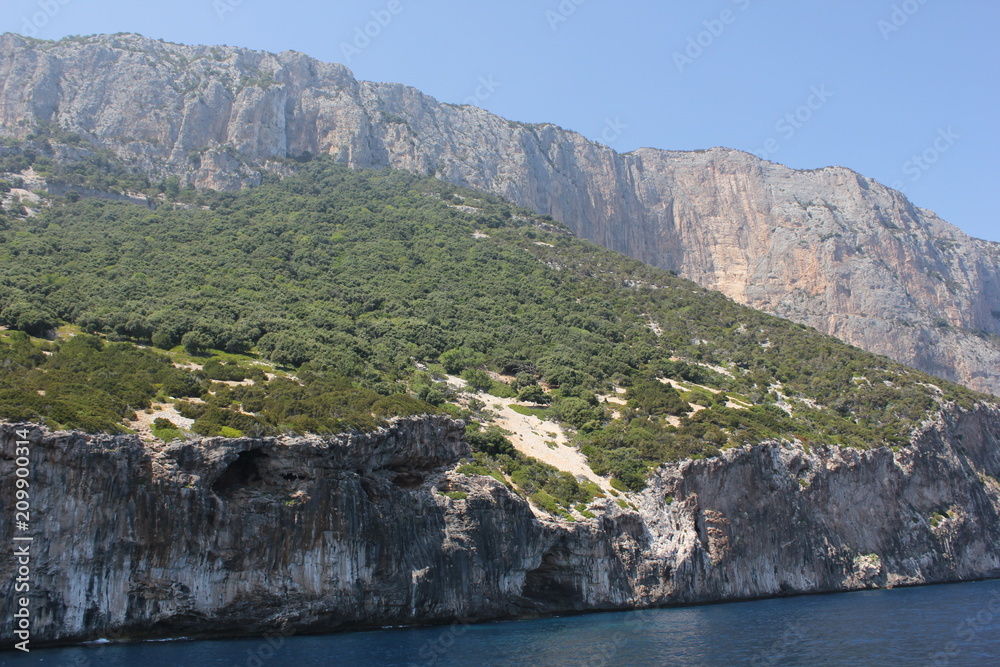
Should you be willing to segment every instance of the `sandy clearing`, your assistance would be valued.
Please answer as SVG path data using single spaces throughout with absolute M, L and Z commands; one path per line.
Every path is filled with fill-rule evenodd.
M 242 381 L 227 381 L 213 380 L 212 382 L 225 385 L 230 387 L 247 386 L 254 386 L 254 381 L 250 379 L 247 379 Z
M 672 379 L 665 379 L 660 381 L 666 383 L 667 383 L 680 392 L 685 392 L 690 390 L 682 384 Z M 721 390 L 715 389 L 709 387 L 688 382 L 686 383 L 688 387 L 693 387 L 705 390 L 714 394 L 719 394 L 723 392 Z
M 165 418 L 181 429 L 189 430 L 194 423 L 193 419 L 182 417 L 177 411 L 175 406 L 171 404 L 154 404 L 152 407 L 153 411 L 150 415 L 143 411 L 137 412 L 137 419 L 127 424 L 128 428 L 136 431 L 143 440 L 157 440 L 152 431 L 153 422 L 158 418 Z
M 175 368 L 184 369 L 195 371 L 203 370 L 203 366 L 192 362 L 188 364 L 174 363 Z
M 483 403 L 495 413 L 494 424 L 511 433 L 508 437 L 518 451 L 553 466 L 578 478 L 583 478 L 594 482 L 606 493 L 611 492 L 610 479 L 598 475 L 587 465 L 586 458 L 576 447 L 571 446 L 563 428 L 556 422 L 543 420 L 533 415 L 523 415 L 513 410 L 510 406 L 521 404 L 515 399 L 499 398 L 484 392 L 473 392 L 467 391 L 459 401 L 467 404 L 469 398 L 475 398 Z M 457 389 L 465 389 L 467 384 L 464 380 L 453 376 L 447 376 L 448 384 Z M 556 447 L 549 447 L 549 442 L 554 442 Z
M 625 390 L 620 388 L 615 388 L 617 393 L 597 396 L 599 402 L 620 407 L 624 407 L 628 404 L 624 399 Z M 621 416 L 621 411 L 613 408 L 611 410 L 611 415 L 612 419 L 619 419 Z

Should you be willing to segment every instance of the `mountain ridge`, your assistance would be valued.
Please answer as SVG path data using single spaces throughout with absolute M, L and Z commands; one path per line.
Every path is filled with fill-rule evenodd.
M 1000 275 L 1000 245 L 971 238 L 927 209 L 917 208 L 901 194 L 842 166 L 799 171 L 732 149 L 677 151 L 643 148 L 623 154 L 556 125 L 512 122 L 475 107 L 443 103 L 403 84 L 358 81 L 346 66 L 320 62 L 293 50 L 275 54 L 231 47 L 181 46 L 128 34 L 38 42 L 7 34 L 0 38 L 0 134 L 24 140 L 41 120 L 81 134 L 154 178 L 176 175 L 186 184 L 223 190 L 258 184 L 266 173 L 288 173 L 290 160 L 328 152 L 349 166 L 404 169 L 493 193 L 564 222 L 578 235 L 661 268 L 669 269 L 745 304 L 803 323 L 869 350 L 976 389 L 1000 394 Z M 137 99 L 148 111 L 134 114 Z

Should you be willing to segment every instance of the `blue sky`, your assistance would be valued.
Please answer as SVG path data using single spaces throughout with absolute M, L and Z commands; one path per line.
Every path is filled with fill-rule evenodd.
M 1000 138 L 995 126 L 1000 92 L 999 2 L 984 0 L 841 0 L 824 2 L 795 0 L 503 0 L 372 0 L 341 2 L 238 0 L 5 0 L 0 29 L 54 40 L 65 35 L 131 31 L 182 43 L 220 43 L 274 51 L 294 49 L 324 60 L 343 62 L 361 79 L 403 82 L 447 102 L 471 102 L 505 117 L 528 122 L 553 122 L 625 151 L 644 146 L 683 150 L 727 145 L 797 168 L 843 165 L 905 191 L 916 204 L 931 209 L 974 236 L 1000 241 L 992 189 L 1000 180 Z M 357 39 L 366 28 L 375 37 Z

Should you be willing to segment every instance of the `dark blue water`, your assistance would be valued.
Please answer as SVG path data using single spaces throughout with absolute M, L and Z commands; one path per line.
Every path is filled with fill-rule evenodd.
M 638 612 L 599 614 L 532 621 L 280 639 L 92 646 L 33 651 L 30 655 L 0 654 L 0 664 L 88 667 L 216 665 L 220 666 L 263 667 L 325 665 L 355 667 L 510 665 L 540 667 L 584 666 L 588 667 L 781 665 L 1000 665 L 1000 581 L 818 596 Z

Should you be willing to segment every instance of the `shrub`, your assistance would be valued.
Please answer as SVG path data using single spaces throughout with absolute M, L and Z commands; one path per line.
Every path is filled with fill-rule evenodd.
M 0 312 L 0 322 L 8 326 L 25 332 L 33 336 L 42 336 L 58 326 L 58 320 L 54 314 L 46 308 L 24 301 L 16 301 Z
M 603 411 L 591 407 L 587 402 L 580 398 L 574 397 L 556 399 L 551 409 L 556 418 L 579 429 L 589 422 L 602 420 L 603 416 Z
M 194 356 L 198 356 L 202 354 L 211 347 L 212 342 L 207 335 L 199 331 L 189 331 L 183 335 L 181 342 L 186 352 Z
M 168 396 L 176 398 L 199 397 L 201 394 L 201 387 L 191 374 L 180 369 L 171 369 L 162 383 L 161 390 Z
M 153 428 L 158 429 L 175 429 L 179 428 L 168 419 L 160 417 L 155 419 L 153 423 Z
M 516 374 L 514 381 L 511 386 L 515 389 L 521 389 L 538 384 L 535 376 L 527 372 L 522 371 Z
M 518 393 L 517 397 L 519 401 L 539 404 L 548 402 L 550 398 L 539 385 L 533 384 L 522 388 Z
M 484 431 L 475 431 L 467 428 L 467 439 L 471 447 L 474 452 L 481 452 L 493 457 L 498 457 L 502 455 L 513 456 L 517 454 L 517 452 L 513 445 L 498 427 L 491 426 Z
M 543 510 L 552 514 L 557 514 L 563 511 L 556 500 L 544 490 L 540 490 L 529 496 L 530 501 Z
M 489 388 L 488 393 L 493 396 L 500 398 L 515 398 L 517 394 L 510 386 L 502 382 L 494 381 Z
M 683 401 L 677 391 L 671 386 L 656 380 L 645 380 L 636 383 L 626 391 L 626 398 L 629 406 L 650 415 L 683 415 L 689 410 L 689 406 Z
M 492 378 L 484 371 L 477 369 L 469 369 L 464 372 L 462 376 L 473 389 L 482 392 L 489 391 L 493 383 Z
M 151 339 L 152 344 L 156 347 L 165 350 L 171 349 L 175 345 L 175 340 L 166 332 L 159 331 L 154 333 Z
M 448 373 L 453 375 L 457 375 L 470 366 L 474 366 L 482 362 L 483 355 L 480 354 L 470 349 L 462 347 L 449 350 L 441 354 L 439 358 L 440 362 Z
M 178 429 L 157 429 L 152 429 L 152 434 L 157 438 L 165 442 L 170 442 L 174 440 L 183 440 L 184 436 L 182 431 Z

